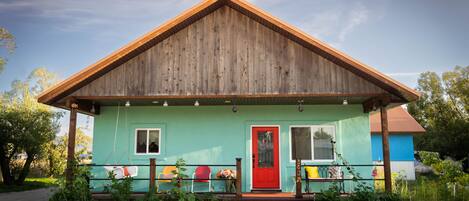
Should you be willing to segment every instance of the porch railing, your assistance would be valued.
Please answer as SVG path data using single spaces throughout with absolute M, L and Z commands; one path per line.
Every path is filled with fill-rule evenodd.
M 340 187 L 343 192 L 345 188 L 344 183 L 346 181 L 385 181 L 384 177 L 382 178 L 372 178 L 372 171 L 370 171 L 370 177 L 362 178 L 358 178 L 351 174 L 347 175 L 352 177 L 346 179 L 346 175 L 342 167 L 348 172 L 350 168 L 363 167 L 372 167 L 369 169 L 376 167 L 381 167 L 385 165 L 381 164 L 356 164 L 352 165 L 334 164 L 326 165 L 322 164 L 318 165 L 310 164 L 302 164 L 300 159 L 295 159 L 295 181 L 296 189 L 295 196 L 298 198 L 302 198 L 304 194 L 310 194 L 309 182 L 319 182 L 323 183 L 332 182 L 336 182 L 340 183 Z M 318 168 L 317 170 L 318 178 L 309 178 L 308 173 L 305 167 L 314 167 Z M 336 173 L 335 177 L 330 177 L 330 173 L 329 171 L 331 167 L 336 167 Z M 302 182 L 304 181 L 306 185 L 305 192 L 302 191 Z M 304 172 L 304 177 L 302 176 L 302 172 Z
M 236 164 L 186 164 L 185 167 L 209 166 L 210 167 L 236 167 L 236 178 L 203 178 L 203 180 L 218 181 L 224 181 L 235 180 L 235 192 L 224 192 L 221 194 L 234 194 L 238 198 L 240 198 L 242 194 L 242 164 L 241 158 L 236 158 Z M 156 167 L 175 166 L 175 164 L 157 164 L 155 158 L 150 158 L 149 164 L 83 164 L 80 166 L 94 167 L 117 166 L 130 166 L 145 167 L 149 167 L 149 177 L 139 178 L 131 178 L 134 180 L 144 180 L 149 181 L 149 191 L 155 189 L 156 181 L 163 180 L 169 180 L 165 178 L 160 179 L 156 177 Z M 87 178 L 90 185 L 90 181 L 105 181 L 112 180 L 109 178 L 98 178 L 90 177 L 92 178 Z M 200 180 L 202 178 L 179 178 L 177 182 L 184 181 Z M 132 192 L 135 193 L 144 193 L 142 192 Z M 118 180 L 124 180 L 123 179 Z

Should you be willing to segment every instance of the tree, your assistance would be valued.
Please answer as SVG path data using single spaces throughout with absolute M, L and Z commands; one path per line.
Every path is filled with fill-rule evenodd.
M 14 37 L 8 30 L 2 27 L 0 27 L 0 48 L 4 48 L 10 53 L 12 53 L 14 50 L 16 46 L 15 42 Z M 0 57 L 0 73 L 2 72 L 6 63 L 6 59 L 2 57 Z
M 0 107 L 0 167 L 5 185 L 10 185 L 14 184 L 21 185 L 28 174 L 32 162 L 39 157 L 44 150 L 44 144 L 54 139 L 55 135 L 59 127 L 58 119 L 62 114 L 52 111 L 50 107 L 37 102 L 35 96 L 43 89 L 51 85 L 54 80 L 55 76 L 43 68 L 38 68 L 33 71 L 25 81 L 19 81 L 17 80 L 12 82 L 12 90 L 1 94 Z M 21 167 L 17 168 L 12 163 L 15 157 L 25 153 L 25 162 Z
M 43 158 L 48 165 L 46 171 L 49 176 L 59 176 L 63 174 L 65 170 L 66 166 L 67 151 L 68 141 L 68 133 L 62 136 L 58 136 L 55 140 L 52 140 L 46 144 L 46 148 L 45 154 Z M 91 144 L 92 139 L 83 132 L 82 128 L 77 128 L 76 135 L 76 146 L 75 157 L 78 162 L 81 154 L 88 154 L 88 149 L 90 142 Z
M 445 72 L 441 77 L 437 74 L 433 72 L 426 72 L 421 74 L 418 80 L 418 86 L 417 90 L 422 94 L 421 98 L 417 101 L 408 105 L 409 112 L 426 130 L 426 134 L 416 137 L 415 141 L 415 145 L 418 150 L 434 151 L 439 152 L 441 156 L 448 156 L 454 159 L 459 160 L 463 159 L 468 156 L 469 150 L 468 144 L 469 138 L 469 66 L 465 67 L 456 66 L 453 71 Z

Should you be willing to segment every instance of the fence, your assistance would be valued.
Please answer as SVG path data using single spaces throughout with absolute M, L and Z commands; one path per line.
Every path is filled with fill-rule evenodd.
M 348 173 L 348 172 L 353 171 L 352 169 L 364 167 L 372 167 L 369 169 L 376 167 L 381 167 L 385 165 L 379 164 L 362 164 L 348 165 L 340 164 L 322 165 L 302 164 L 298 158 L 295 162 L 295 182 L 296 188 L 295 197 L 299 198 L 303 197 L 303 194 L 311 194 L 309 184 L 310 186 L 310 182 L 317 183 L 324 183 L 328 182 L 330 183 L 334 182 L 339 183 L 339 191 L 344 192 L 345 187 L 344 181 L 385 181 L 384 177 L 382 178 L 371 178 L 371 176 L 367 178 L 358 177 L 355 175 Z M 307 170 L 307 167 L 316 168 L 315 178 L 311 178 Z M 304 193 L 302 190 L 302 182 L 305 181 L 306 187 Z M 348 174 L 349 178 L 347 178 L 342 167 L 346 168 Z M 304 173 L 304 178 L 301 173 L 302 169 Z
M 143 167 L 149 167 L 149 177 L 139 178 L 134 177 L 133 180 L 142 180 L 149 181 L 149 191 L 156 188 L 156 181 L 167 180 L 169 178 L 157 178 L 156 173 L 156 168 L 158 167 L 175 166 L 175 164 L 157 164 L 155 158 L 150 158 L 149 164 L 92 164 L 84 164 L 81 166 L 94 167 L 113 167 L 118 166 L 123 167 L 127 166 L 128 167 L 132 166 Z M 235 194 L 239 198 L 241 197 L 242 179 L 242 171 L 241 158 L 236 158 L 236 164 L 186 164 L 185 167 L 196 167 L 200 166 L 219 167 L 236 167 L 236 178 L 203 178 L 203 180 L 216 181 L 226 181 L 235 180 L 235 192 L 225 192 L 222 194 Z M 111 180 L 109 177 L 104 178 L 98 178 L 90 177 L 88 181 L 106 181 Z M 178 178 L 177 182 L 197 180 L 201 180 L 201 178 Z M 136 193 L 143 193 L 141 192 L 133 192 Z

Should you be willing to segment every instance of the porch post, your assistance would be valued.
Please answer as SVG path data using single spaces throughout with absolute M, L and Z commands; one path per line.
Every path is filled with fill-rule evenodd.
M 238 200 L 241 199 L 242 195 L 242 177 L 241 158 L 236 158 L 236 181 L 235 179 L 236 185 L 236 197 Z
M 390 158 L 389 141 L 388 137 L 389 133 L 388 128 L 388 124 L 387 111 L 385 105 L 380 106 L 381 118 L 382 137 L 383 155 L 384 168 L 385 184 L 385 190 L 388 192 L 392 192 L 391 175 Z
M 298 157 L 295 161 L 295 176 L 296 188 L 296 192 L 295 197 L 297 198 L 301 198 L 303 197 L 302 192 L 301 172 L 301 159 L 298 159 Z
M 150 192 L 154 193 L 152 192 L 155 190 L 155 186 L 156 170 L 156 162 L 155 158 L 150 158 L 150 174 L 149 172 L 150 176 L 149 191 Z
M 66 182 L 67 186 L 71 186 L 72 182 L 74 176 L 73 171 L 75 160 L 74 156 L 75 152 L 75 143 L 76 129 L 76 125 L 77 113 L 78 105 L 76 102 L 72 102 L 69 104 L 70 110 L 69 128 L 68 139 L 67 160 L 67 165 L 65 175 L 66 173 Z

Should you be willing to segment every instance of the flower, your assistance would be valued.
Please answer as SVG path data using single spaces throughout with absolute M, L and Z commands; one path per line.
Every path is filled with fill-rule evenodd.
M 221 178 L 234 179 L 236 178 L 236 171 L 229 169 L 222 169 L 218 171 L 216 175 L 217 178 Z

